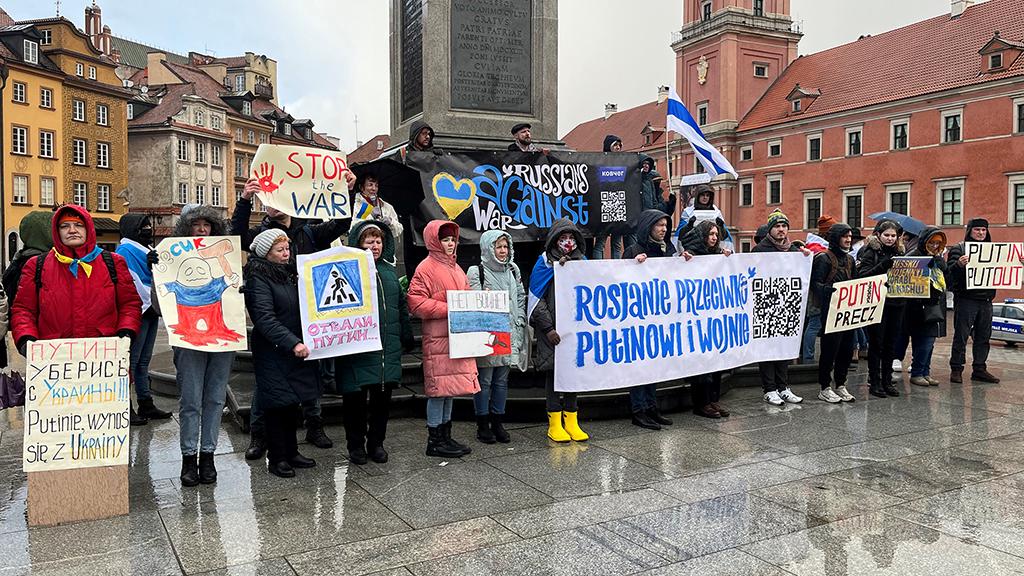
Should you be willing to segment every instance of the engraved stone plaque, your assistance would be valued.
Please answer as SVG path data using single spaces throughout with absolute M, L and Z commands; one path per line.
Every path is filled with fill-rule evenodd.
M 456 108 L 502 112 L 532 113 L 531 75 L 532 67 L 531 41 L 532 25 L 532 0 L 451 0 L 451 107 Z

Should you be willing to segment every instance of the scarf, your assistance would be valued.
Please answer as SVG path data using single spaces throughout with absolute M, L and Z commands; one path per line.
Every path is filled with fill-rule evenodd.
M 91 277 L 91 274 L 93 266 L 89 263 L 102 253 L 102 248 L 97 247 L 81 258 L 71 258 L 59 253 L 55 246 L 52 250 L 55 256 L 60 263 L 69 265 L 69 270 L 73 277 L 77 278 L 79 265 L 85 272 L 87 277 Z
M 147 258 L 150 248 L 134 240 L 123 238 L 115 252 L 125 258 L 127 264 L 137 291 L 143 304 L 141 311 L 145 312 L 152 306 L 152 296 L 153 276 Z
M 554 271 L 553 264 L 548 262 L 546 256 L 542 253 L 538 257 L 529 279 L 529 291 L 526 317 L 528 321 L 537 305 L 544 296 L 546 290 L 552 281 L 554 276 Z
M 777 250 L 784 252 L 788 252 L 791 248 L 792 242 L 787 236 L 784 241 L 785 242 L 779 243 L 773 238 L 769 235 L 770 240 Z

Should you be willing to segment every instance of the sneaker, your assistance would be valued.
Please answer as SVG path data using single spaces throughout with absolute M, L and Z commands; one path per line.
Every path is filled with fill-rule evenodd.
M 926 378 L 922 376 L 910 377 L 910 384 L 917 386 L 924 387 L 928 387 L 931 385 Z
M 792 403 L 794 404 L 803 402 L 803 398 L 795 394 L 788 388 L 787 388 L 778 393 L 782 400 L 788 403 Z
M 936 379 L 932 378 L 930 375 L 924 377 L 928 382 L 931 386 L 939 386 L 940 382 Z
M 892 364 L 892 368 L 895 373 L 899 373 L 903 371 L 901 360 L 897 359 L 894 359 Z
M 785 402 L 778 392 L 774 390 L 764 394 L 764 401 L 768 403 L 777 406 L 782 406 Z
M 827 388 L 822 390 L 818 395 L 818 399 L 830 403 L 838 403 L 842 402 L 842 398 L 835 393 L 831 388 Z
M 893 383 L 900 382 L 902 381 L 903 377 L 901 372 L 894 372 L 891 376 L 891 380 Z
M 853 395 L 849 393 L 845 385 L 836 387 L 836 392 L 843 402 L 853 402 L 857 400 Z

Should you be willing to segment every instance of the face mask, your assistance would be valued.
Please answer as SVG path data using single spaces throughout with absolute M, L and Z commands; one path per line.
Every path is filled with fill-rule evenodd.
M 575 239 L 570 237 L 571 238 L 560 239 L 558 242 L 558 246 L 564 254 L 568 254 L 576 249 L 576 243 Z

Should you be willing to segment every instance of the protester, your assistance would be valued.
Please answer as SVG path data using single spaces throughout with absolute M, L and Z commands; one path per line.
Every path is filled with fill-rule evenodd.
M 573 392 L 556 392 L 554 386 L 554 358 L 555 348 L 561 341 L 556 325 L 554 264 L 562 265 L 569 260 L 583 260 L 583 236 L 579 229 L 568 219 L 562 218 L 555 221 L 549 229 L 543 246 L 544 250 L 539 256 L 531 273 L 527 314 L 528 321 L 538 336 L 536 346 L 535 370 L 544 376 L 548 419 L 548 437 L 555 442 L 585 441 L 590 437 L 579 427 L 577 394 Z
M 620 234 L 604 234 L 595 237 L 593 250 L 591 254 L 592 259 L 603 259 L 605 256 L 605 244 L 610 241 L 610 248 L 611 258 L 616 259 L 620 258 L 624 249 L 624 236 Z M 603 145 L 603 152 L 621 152 L 623 147 L 621 139 L 615 135 L 610 134 L 605 137 Z
M 252 198 L 260 189 L 257 179 L 248 179 L 231 217 L 231 234 L 240 236 L 243 250 L 248 250 L 257 235 L 268 229 L 279 229 L 285 231 L 289 238 L 292 256 L 311 254 L 328 248 L 349 229 L 351 218 L 319 222 L 292 217 L 271 207 L 266 208 L 266 215 L 257 226 L 249 227 L 249 221 L 253 206 Z M 321 449 L 331 448 L 334 444 L 324 431 L 318 396 L 305 402 L 302 407 L 306 430 L 306 441 Z M 250 445 L 246 452 L 246 460 L 256 460 L 262 458 L 266 448 L 261 404 L 258 392 L 253 397 L 250 410 Z M 333 380 L 334 359 L 329 359 L 320 363 L 322 378 Z M 346 180 L 350 189 L 356 185 L 356 177 L 350 171 L 345 173 Z M 334 388 L 333 382 L 325 382 L 326 388 Z
M 967 222 L 965 240 L 951 247 L 946 259 L 949 276 L 949 282 L 954 298 L 954 333 L 950 358 L 950 383 L 962 383 L 966 357 L 966 346 L 968 337 L 972 338 L 972 369 L 971 380 L 989 383 L 999 383 L 999 379 L 987 370 L 987 359 L 989 354 L 992 329 L 992 302 L 996 295 L 996 291 L 987 289 L 967 289 L 966 280 L 966 267 L 969 261 L 966 251 L 965 242 L 991 242 L 988 221 L 982 218 L 974 218 Z
M 310 468 L 316 465 L 315 461 L 298 453 L 296 437 L 299 403 L 315 398 L 319 393 L 319 372 L 315 363 L 305 361 L 311 352 L 303 342 L 296 269 L 290 254 L 289 239 L 284 230 L 269 228 L 256 236 L 250 245 L 251 256 L 245 266 L 245 303 L 253 324 L 252 347 L 255 377 L 265 420 L 265 434 L 268 450 L 268 472 L 282 478 L 295 477 L 295 468 Z
M 459 235 L 459 226 L 451 221 L 433 220 L 426 225 L 422 236 L 429 255 L 417 267 L 408 289 L 409 311 L 422 320 L 422 361 L 425 393 L 427 397 L 427 414 L 428 436 L 426 456 L 459 457 L 471 453 L 471 448 L 454 440 L 451 434 L 451 414 L 454 396 L 479 393 L 476 363 L 473 358 L 453 359 L 449 355 L 447 292 L 451 290 L 469 290 L 467 276 L 455 262 Z
M 511 235 L 505 231 L 490 230 L 483 233 L 480 240 L 481 262 L 467 271 L 470 289 L 506 291 L 508 295 L 511 324 L 510 354 L 477 358 L 477 363 L 480 391 L 473 396 L 477 426 L 477 439 L 486 444 L 510 442 L 510 436 L 503 426 L 510 370 L 513 365 L 525 371 L 526 361 L 521 356 L 526 347 L 525 289 L 522 282 L 520 270 L 514 260 L 514 249 Z
M 911 342 L 912 358 L 910 383 L 917 386 L 939 386 L 939 381 L 930 376 L 930 364 L 936 338 L 945 335 L 946 326 L 945 313 L 946 297 L 946 283 L 945 279 L 946 263 L 942 256 L 946 246 L 946 235 L 938 228 L 930 225 L 920 234 L 916 247 L 907 255 L 917 257 L 930 257 L 929 272 L 931 277 L 929 298 L 907 299 L 904 323 Z
M 830 307 L 831 296 L 834 291 L 834 284 L 853 279 L 855 264 L 848 252 L 852 244 L 851 228 L 843 223 L 833 224 L 825 237 L 829 245 L 828 250 L 815 256 L 812 266 L 811 281 L 811 290 L 817 298 L 820 307 L 819 326 L 825 325 Z M 817 397 L 821 400 L 831 403 L 855 401 L 855 397 L 847 391 L 846 384 L 851 360 L 853 340 L 853 330 L 821 334 L 821 351 L 818 368 L 818 378 L 821 391 Z M 830 386 L 834 382 L 835 390 Z
M 732 250 L 723 246 L 722 239 L 725 235 L 724 226 L 710 220 L 705 220 L 696 224 L 692 229 L 679 239 L 679 243 L 684 251 L 682 255 L 688 261 L 694 256 L 721 255 L 728 256 L 732 255 Z M 722 372 L 700 374 L 689 379 L 691 386 L 691 394 L 694 414 L 704 417 L 716 419 L 729 416 L 730 412 L 723 406 L 719 404 L 721 379 Z
M 788 382 L 788 372 L 789 360 L 759 362 L 758 366 L 763 390 L 765 402 L 776 406 L 780 406 L 786 403 L 801 403 L 803 398 L 797 395 L 790 390 Z M 789 221 L 787 216 L 779 210 L 775 210 L 769 215 L 766 226 L 767 230 L 765 235 L 750 252 L 755 253 L 767 253 L 800 252 L 809 257 L 812 253 L 805 248 L 799 247 L 789 239 Z
M 398 238 L 403 233 L 403 227 L 393 206 L 379 196 L 379 182 L 377 176 L 373 174 L 367 174 L 358 180 L 356 188 L 359 192 L 353 199 L 352 205 L 353 223 L 362 221 L 371 220 L 383 221 L 391 231 L 394 237 Z
M 810 364 L 814 362 L 816 340 L 821 329 L 821 311 L 822 305 L 813 290 L 809 293 L 807 306 L 806 319 L 803 336 L 801 363 Z M 818 236 L 809 233 L 805 247 L 815 254 L 828 252 L 829 244 L 826 238 L 830 229 L 836 222 L 834 218 L 828 215 L 823 215 L 817 220 L 818 230 Z
M 395 240 L 385 221 L 367 220 L 355 223 L 348 237 L 348 246 L 371 250 L 374 258 L 377 275 L 378 321 L 382 342 L 382 350 L 350 355 L 337 365 L 337 377 L 343 396 L 343 408 L 347 447 L 350 462 L 360 465 L 365 464 L 368 458 L 377 463 L 387 463 L 389 456 L 383 445 L 386 435 L 392 391 L 402 382 L 402 351 L 413 347 L 413 337 L 406 301 L 401 288 L 396 267 Z
M 683 237 L 697 223 L 698 219 L 694 212 L 698 211 L 713 213 L 712 219 L 718 224 L 722 233 L 722 248 L 734 249 L 731 236 L 725 225 L 724 217 L 721 211 L 715 204 L 715 195 L 713 187 L 707 184 L 698 184 L 692 188 L 692 195 L 686 208 L 682 211 L 679 225 L 676 231 L 676 237 Z M 674 210 L 674 196 L 670 196 L 670 201 Z
M 34 257 L 49 252 L 53 246 L 51 224 L 53 215 L 53 211 L 32 211 L 24 216 L 19 225 L 19 235 L 24 246 L 12 256 L 12 261 L 3 271 L 2 284 L 10 309 L 13 309 L 23 268 L 26 262 Z M 16 340 L 12 340 L 16 347 L 9 351 L 8 346 L 4 345 L 1 350 L 3 365 L 11 367 L 11 377 L 26 374 L 27 363 L 25 357 L 17 352 Z M 145 424 L 136 415 L 134 424 Z
M 766 224 L 762 224 L 764 225 L 759 226 L 755 232 L 753 238 L 754 243 L 754 247 L 760 244 L 764 239 L 768 237 L 770 230 L 769 226 Z M 786 229 L 787 231 L 786 242 L 787 240 L 792 246 L 794 243 L 788 239 L 788 218 Z
M 670 225 L 670 217 L 662 211 L 652 209 L 643 211 L 638 217 L 635 233 L 636 243 L 629 247 L 622 256 L 625 259 L 632 259 L 641 264 L 649 258 L 670 257 L 676 254 L 675 248 L 667 238 Z M 674 423 L 661 415 L 656 399 L 657 383 L 629 387 L 629 392 L 633 424 L 642 428 L 657 430 Z
M 430 151 L 434 149 L 434 142 L 435 132 L 431 126 L 425 120 L 420 119 L 413 122 L 410 126 L 408 146 L 408 151 Z
M 655 159 L 642 153 L 640 157 L 641 189 L 641 210 L 658 210 L 666 214 L 674 214 L 676 199 L 674 194 L 670 193 L 667 201 L 662 199 L 663 194 L 660 185 L 661 177 L 655 169 Z
M 180 478 L 182 485 L 188 487 L 216 482 L 217 476 L 214 460 L 214 452 L 217 445 L 226 393 L 227 383 L 236 352 L 209 352 L 180 347 L 172 347 L 177 383 L 180 393 L 179 417 L 180 443 L 183 460 Z M 214 207 L 191 204 L 183 207 L 171 235 L 177 237 L 202 236 L 226 236 L 226 224 Z M 158 300 L 154 298 L 151 303 L 160 313 Z M 240 278 L 234 278 L 234 286 L 238 286 Z
M 897 397 L 901 394 L 892 382 L 892 366 L 895 342 L 904 313 L 904 299 L 887 297 L 880 322 L 867 327 L 866 331 L 869 339 L 868 352 L 869 394 L 880 398 Z M 857 259 L 857 278 L 864 278 L 887 273 L 892 268 L 895 258 L 903 256 L 905 252 L 901 237 L 903 231 L 895 221 L 883 219 L 876 224 L 872 234 L 858 253 Z
M 546 154 L 550 151 L 539 147 L 533 142 L 531 130 L 532 126 L 528 123 L 517 123 L 511 129 L 511 133 L 514 138 L 514 142 L 508 145 L 508 151 L 531 152 L 540 152 Z
M 153 236 L 153 227 L 148 215 L 136 213 L 128 213 L 120 218 L 120 233 L 122 237 L 116 252 L 125 259 L 141 303 L 142 320 L 138 335 L 132 342 L 130 360 L 130 374 L 135 390 L 139 408 L 137 417 L 143 420 L 156 419 L 167 419 L 172 416 L 171 412 L 161 410 L 155 406 L 150 389 L 149 366 L 160 322 L 159 316 L 151 304 L 153 285 L 152 265 L 158 260 L 157 252 L 152 248 Z

